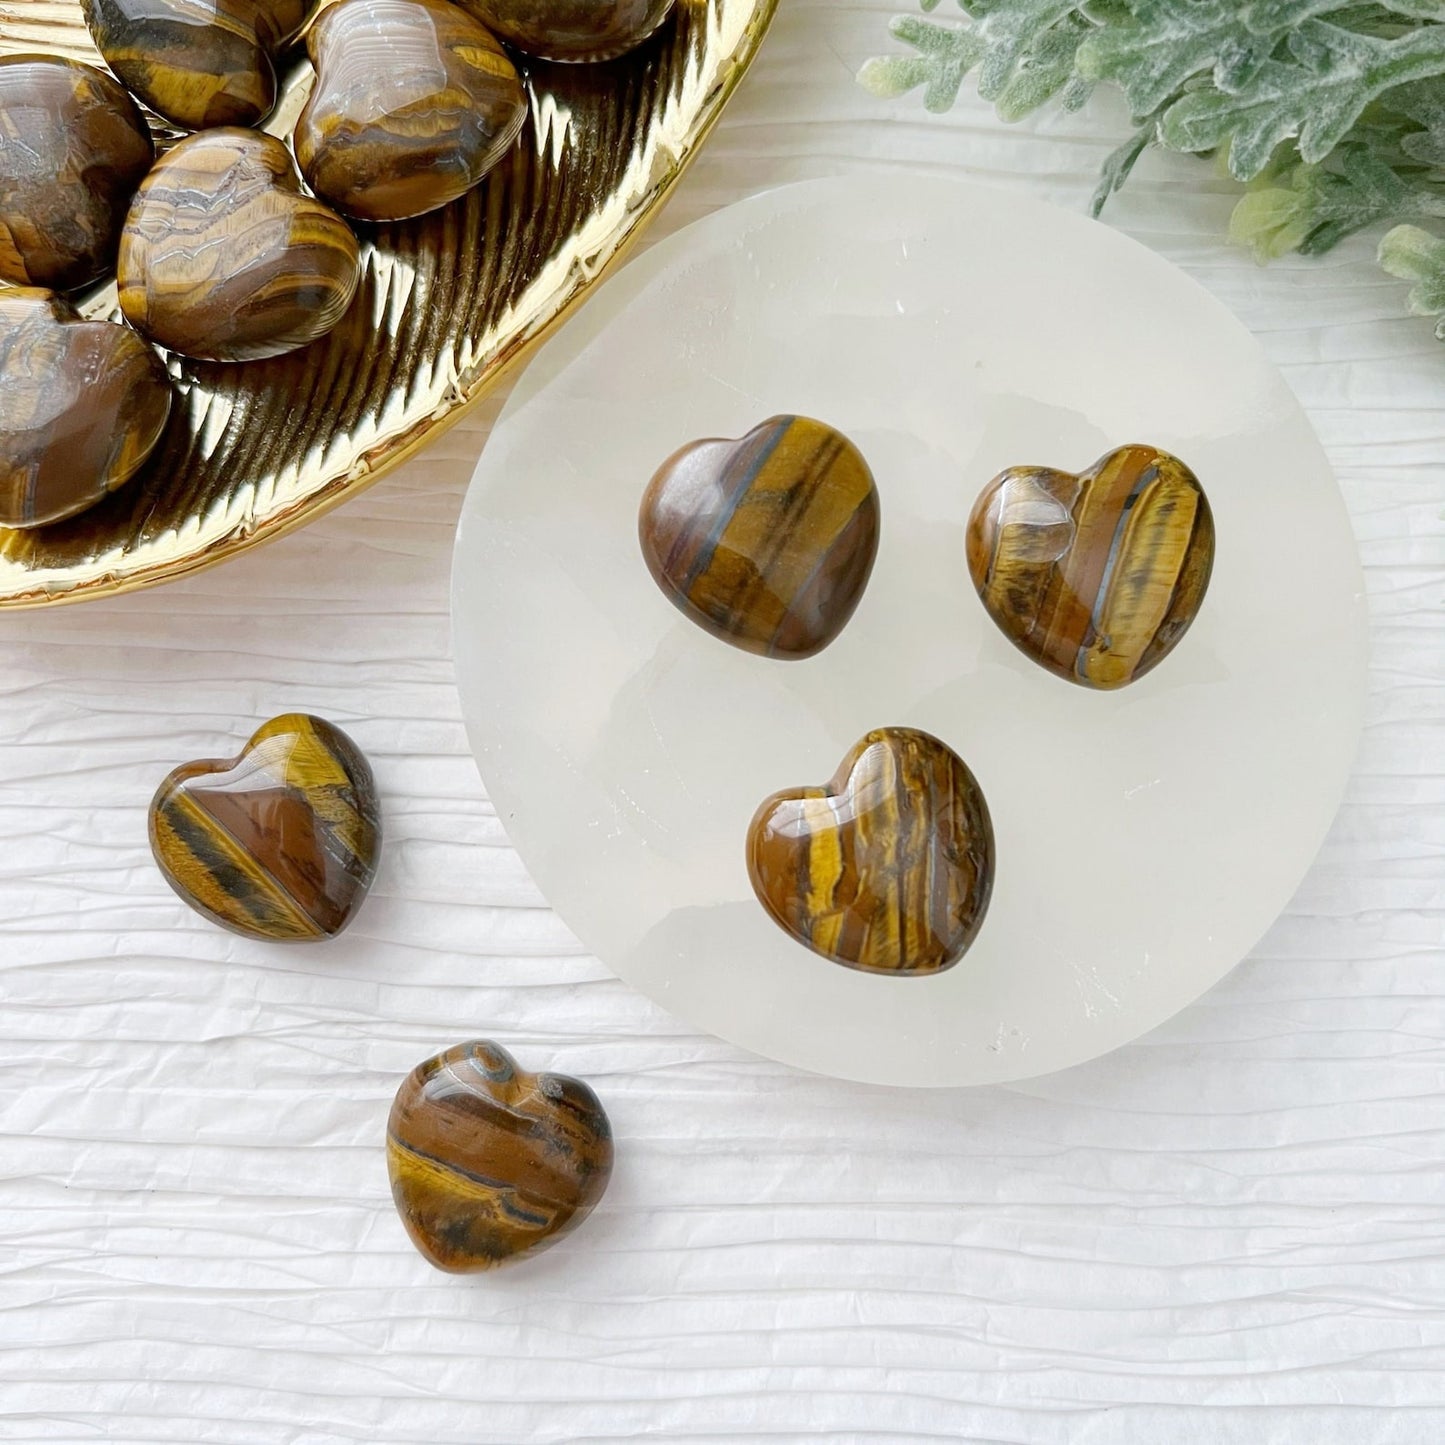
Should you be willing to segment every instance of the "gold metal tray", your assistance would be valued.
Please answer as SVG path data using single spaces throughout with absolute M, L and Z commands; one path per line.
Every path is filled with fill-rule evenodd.
M 580 302 L 640 231 L 699 148 L 755 53 L 778 0 L 679 0 L 675 16 L 641 50 L 608 65 L 566 66 L 529 62 L 524 71 L 532 115 L 516 152 L 482 186 L 444 209 L 411 222 L 361 228 L 363 275 L 351 310 L 329 337 L 284 358 L 231 366 L 167 358 L 179 393 L 166 436 L 142 476 L 81 517 L 32 532 L 0 530 L 0 607 L 29 607 L 95 598 L 162 582 L 211 565 L 291 530 L 370 484 L 472 405 Z M 98 63 L 76 0 L 0 0 L 0 53 L 52 52 Z M 267 129 L 285 135 L 302 107 L 313 77 L 303 61 L 295 67 Z M 114 287 L 86 300 L 86 315 L 114 315 Z

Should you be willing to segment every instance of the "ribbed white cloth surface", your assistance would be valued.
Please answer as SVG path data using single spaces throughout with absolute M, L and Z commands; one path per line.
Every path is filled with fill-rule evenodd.
M 1066 1445 L 1273 1442 L 1439 1445 L 1445 1423 L 1445 354 L 1360 239 L 1325 259 L 1260 268 L 1221 241 L 1234 191 L 1201 162 L 1151 158 L 1109 218 L 1199 277 L 1260 336 L 1311 413 L 1338 470 L 1365 561 L 1374 622 L 1369 725 L 1347 805 L 1307 885 L 1249 961 L 1173 1023 L 1108 1059 L 1023 1086 L 922 1095 L 804 1077 L 691 1032 L 587 958 L 530 882 L 485 797 L 465 743 L 450 662 L 447 589 L 453 523 L 494 404 L 360 499 L 287 540 L 189 582 L 107 603 L 0 619 L 0 1273 L 0 1438 L 28 1442 L 462 1442 L 900 1440 Z M 512 1272 L 466 1281 L 435 1274 L 410 1248 L 390 1203 L 381 1140 L 390 1097 L 404 1072 L 434 1049 L 478 1034 L 501 1039 L 528 1064 L 580 1073 L 604 1095 L 620 1142 L 613 1187 L 589 1225 L 550 1255 Z M 375 761 L 389 830 L 378 888 L 344 940 L 308 950 L 255 945 L 207 926 L 168 892 L 145 844 L 146 803 L 162 774 L 183 758 L 229 753 L 268 715 L 311 709 L 346 727 Z M 786 0 L 763 55 L 658 231 L 779 181 L 873 167 L 957 171 L 1082 208 L 1123 120 L 1113 105 L 1009 129 L 972 97 L 946 118 L 869 98 L 851 78 L 862 59 L 887 47 L 891 0 Z

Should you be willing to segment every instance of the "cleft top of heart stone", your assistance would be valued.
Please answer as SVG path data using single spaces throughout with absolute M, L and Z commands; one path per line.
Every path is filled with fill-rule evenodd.
M 1144 676 L 1168 656 L 1194 620 L 1204 600 L 1213 565 L 1216 537 L 1211 509 L 1199 480 L 1179 458 L 1150 445 L 1130 445 L 1113 450 L 1080 475 L 1043 467 L 1010 467 L 987 485 L 973 509 L 967 532 L 967 559 L 974 586 L 994 621 L 1016 646 L 1051 673 L 1077 684 L 1100 690 L 1118 689 Z
M 880 503 L 874 479 L 861 453 L 847 437 L 827 424 L 792 414 L 770 418 L 739 440 L 708 439 L 685 446 L 662 465 L 643 496 L 638 531 L 644 558 L 655 580 L 677 608 L 715 636 L 752 653 L 793 661 L 813 656 L 837 638 L 858 605 L 874 565 L 880 537 Z

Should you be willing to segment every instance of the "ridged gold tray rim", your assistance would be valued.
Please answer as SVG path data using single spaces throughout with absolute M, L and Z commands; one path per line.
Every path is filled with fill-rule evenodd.
M 167 358 L 179 394 L 167 436 L 143 476 L 82 517 L 32 532 L 0 530 L 0 608 L 38 608 L 114 596 L 190 575 L 287 534 L 370 486 L 466 414 L 563 322 L 619 263 L 693 160 L 758 50 L 779 0 L 680 0 L 673 19 L 637 53 L 603 66 L 523 65 L 530 106 L 529 125 L 514 157 L 471 195 L 419 221 L 362 230 L 363 282 L 351 310 L 333 335 L 289 357 L 232 367 Z M 99 62 L 74 0 L 0 0 L 0 55 L 41 51 Z M 311 87 L 310 69 L 296 65 L 268 129 L 285 136 Z M 115 314 L 113 286 L 85 300 L 86 315 Z

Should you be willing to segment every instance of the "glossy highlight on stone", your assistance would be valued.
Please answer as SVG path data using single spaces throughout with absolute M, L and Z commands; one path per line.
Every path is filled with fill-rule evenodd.
M 439 1269 L 459 1273 L 486 1270 L 550 1247 L 584 1220 L 604 1194 L 614 1162 L 610 1122 L 596 1094 L 584 1083 L 566 1075 L 528 1073 L 499 1045 L 481 1039 L 454 1047 L 420 1064 L 399 1087 L 387 1125 L 387 1160 L 394 1200 L 405 1227 L 420 1252 Z
M 685 446 L 662 465 L 644 494 L 639 517 L 639 539 L 649 571 L 673 604 L 710 633 L 749 652 L 791 661 L 816 655 L 839 635 L 861 599 L 876 557 L 880 532 L 880 503 L 871 472 L 855 445 L 831 426 L 803 417 L 787 415 L 770 418 L 738 441 L 711 439 Z
M 1027 655 L 1056 676 L 1101 691 L 1122 687 L 1144 676 L 1168 656 L 1195 619 L 1205 596 L 1213 566 L 1215 535 L 1211 509 L 1199 481 L 1181 460 L 1150 445 L 1129 445 L 1112 451 L 1078 476 L 1044 467 L 1013 467 L 994 479 L 978 498 L 967 529 L 967 559 L 974 585 L 997 626 Z
M 969 768 L 946 744 L 918 729 L 889 727 L 870 732 L 851 750 L 828 785 L 777 792 L 760 806 L 748 830 L 748 872 L 760 902 L 787 933 L 824 957 L 862 971 L 902 976 L 936 973 L 951 967 L 968 949 L 983 923 L 991 893 L 995 869 L 992 825 L 983 793 Z
M 142 115 L 127 92 L 110 76 L 92 66 L 60 58 L 20 55 L 0 58 L 0 280 L 66 292 L 95 282 L 113 270 L 120 229 L 133 193 L 154 160 L 153 142 Z
M 150 841 L 157 863 L 172 888 L 204 917 L 239 934 L 268 941 L 303 942 L 333 937 L 349 924 L 368 892 L 375 873 L 381 838 L 380 804 L 369 763 L 348 736 L 323 718 L 289 713 L 263 724 L 234 759 L 193 761 L 175 769 L 159 787 L 150 809 Z
M 477 184 L 510 150 L 527 116 L 526 102 L 518 72 L 496 39 L 473 18 L 445 0 L 344 0 L 322 11 L 306 39 L 318 80 L 296 124 L 294 142 L 302 172 L 315 193 L 348 215 L 374 222 L 418 216 L 451 202 Z
M 260 122 L 274 107 L 278 93 L 274 59 L 306 21 L 307 0 L 82 0 L 86 20 L 97 48 L 120 80 L 153 110 L 179 127 L 192 130 L 216 126 L 249 126 Z
M 242 361 L 278 355 L 312 342 L 336 325 L 351 301 L 359 276 L 359 247 L 348 225 L 324 204 L 302 193 L 286 147 L 274 137 L 250 130 L 222 128 L 189 137 L 162 156 L 138 190 L 122 232 L 117 273 L 120 308 L 135 328 L 163 347 L 201 360 Z
M 673 9 L 674 0 L 461 0 L 465 7 L 510 44 L 541 58 L 566 62 L 600 61 L 615 58 L 639 45 L 659 28 Z
M 134 477 L 161 439 L 172 403 L 172 386 L 158 355 L 133 331 L 112 322 L 83 320 L 65 301 L 44 288 L 0 288 L 0 526 L 29 529 L 81 512 Z

